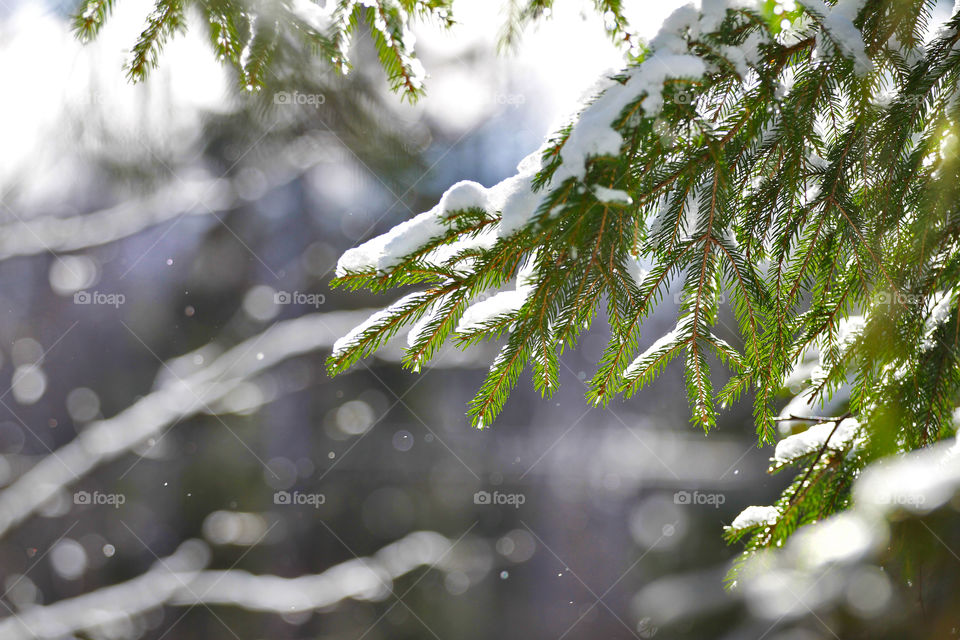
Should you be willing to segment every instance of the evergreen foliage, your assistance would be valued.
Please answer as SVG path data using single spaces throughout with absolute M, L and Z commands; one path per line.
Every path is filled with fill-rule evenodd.
M 324 7 L 310 0 L 156 0 L 154 9 L 148 17 L 144 29 L 132 47 L 132 54 L 127 66 L 128 77 L 133 81 L 141 81 L 157 66 L 162 48 L 168 39 L 185 29 L 187 9 L 195 9 L 204 19 L 210 41 L 219 59 L 233 67 L 242 86 L 249 91 L 258 91 L 265 86 L 273 60 L 288 51 L 307 48 L 345 74 L 350 68 L 348 56 L 351 36 L 364 25 L 368 28 L 391 88 L 413 102 L 423 94 L 423 70 L 414 53 L 414 43 L 409 27 L 415 19 L 434 19 L 446 26 L 452 25 L 451 0 L 329 0 Z M 85 40 L 95 37 L 111 13 L 116 0 L 85 0 L 75 16 L 74 25 L 78 37 Z
M 681 8 L 668 19 L 658 36 L 642 47 L 631 36 L 618 1 L 596 1 L 612 37 L 629 49 L 627 66 L 607 82 L 574 120 L 519 166 L 517 175 L 490 189 L 471 183 L 454 184 L 436 207 L 343 256 L 334 285 L 378 292 L 417 286 L 337 343 L 327 367 L 340 373 L 410 326 L 405 365 L 418 370 L 448 341 L 464 346 L 499 337 L 505 341 L 468 411 L 476 427 L 491 425 L 527 366 L 540 393 L 548 397 L 557 390 L 559 361 L 604 309 L 611 336 L 590 383 L 589 400 L 599 405 L 640 392 L 673 360 L 682 360 L 693 423 L 709 431 L 719 408 L 750 397 L 760 444 L 777 440 L 777 408 L 791 383 L 808 406 L 791 424 L 817 427 L 827 435 L 818 448 L 775 462 L 772 471 L 797 467 L 798 475 L 775 506 L 779 517 L 727 530 L 730 540 L 746 539 L 747 553 L 781 544 L 795 529 L 848 506 L 850 486 L 865 465 L 879 457 L 923 447 L 954 434 L 953 413 L 960 390 L 958 283 L 960 276 L 960 149 L 957 80 L 960 69 L 960 14 L 955 10 L 945 25 L 932 25 L 933 0 L 810 0 L 788 1 L 704 0 L 702 9 Z M 213 44 L 252 87 L 260 83 L 272 51 L 297 30 L 337 66 L 346 68 L 349 35 L 367 23 L 392 88 L 413 99 L 424 91 L 406 30 L 413 16 L 453 21 L 446 0 L 337 0 L 324 33 L 307 25 L 286 1 L 269 4 L 277 13 L 257 13 L 234 1 L 198 2 L 209 22 Z M 183 3 L 162 0 L 134 50 L 130 77 L 143 77 L 166 38 L 182 26 Z M 676 303 L 677 327 L 640 353 L 643 324 L 656 307 Z M 551 0 L 515 2 L 502 38 L 509 45 L 526 23 L 548 15 Z M 92 37 L 109 12 L 111 2 L 89 0 L 77 20 L 78 34 Z M 813 418 L 830 401 L 839 401 L 841 415 Z M 713 370 L 719 363 L 731 372 L 719 390 Z
M 406 285 L 422 285 L 343 340 L 328 362 L 332 373 L 343 371 L 406 325 L 414 325 L 405 363 L 419 369 L 448 338 L 462 345 L 504 336 L 506 341 L 469 409 L 476 426 L 491 425 L 526 366 L 544 397 L 556 391 L 559 354 L 575 345 L 603 304 L 612 337 L 590 383 L 589 400 L 604 405 L 619 394 L 629 397 L 650 383 L 674 358 L 683 361 L 693 422 L 706 430 L 715 424 L 717 410 L 747 394 L 753 397 L 756 429 L 762 444 L 776 440 L 776 407 L 797 364 L 817 355 L 820 359 L 801 385 L 810 405 L 802 418 L 817 414 L 821 401 L 845 396 L 844 414 L 858 419 L 857 434 L 836 445 L 829 438 L 817 449 L 771 469 L 800 468 L 777 505 L 778 520 L 727 532 L 731 540 L 748 537 L 747 552 L 780 544 L 796 529 L 848 506 L 850 485 L 866 463 L 880 456 L 910 450 L 951 435 L 960 377 L 956 347 L 959 324 L 956 305 L 958 152 L 956 84 L 960 61 L 957 15 L 925 42 L 934 3 L 872 0 L 831 5 L 803 2 L 784 31 L 768 6 L 706 2 L 702 14 L 680 9 L 645 50 L 533 158 L 527 160 L 514 181 L 529 175 L 535 207 L 517 207 L 517 184 L 498 185 L 463 210 L 442 203 L 421 220 L 345 255 L 335 285 L 383 291 Z M 677 327 L 639 354 L 643 322 L 655 307 L 677 301 Z M 461 323 L 473 299 L 509 285 L 513 278 L 523 280 L 501 305 L 478 302 L 491 312 Z M 711 368 L 719 362 L 733 371 L 723 388 L 715 389 Z M 608 135 L 607 124 L 618 134 L 614 153 L 595 142 Z M 736 329 L 723 322 L 727 300 Z M 449 191 L 443 200 L 456 201 L 463 184 Z M 796 420 L 802 429 L 828 420 Z M 419 230 L 431 218 L 438 226 L 434 232 Z

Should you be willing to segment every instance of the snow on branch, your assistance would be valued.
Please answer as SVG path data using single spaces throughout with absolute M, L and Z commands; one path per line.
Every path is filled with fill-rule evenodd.
M 731 523 L 730 528 L 737 530 L 751 528 L 760 525 L 770 525 L 775 523 L 779 518 L 781 514 L 777 508 L 772 506 L 760 506 L 752 505 L 743 510 Z
M 310 314 L 281 322 L 225 351 L 206 365 L 189 373 L 177 374 L 179 357 L 160 369 L 172 375 L 158 376 L 159 384 L 156 389 L 113 417 L 91 423 L 73 440 L 42 459 L 0 493 L 0 536 L 38 510 L 49 500 L 99 465 L 114 459 L 161 433 L 171 425 L 204 411 L 215 412 L 224 398 L 244 382 L 289 358 L 331 347 L 336 339 L 368 315 L 368 310 Z M 469 354 L 455 353 L 438 361 L 439 365 L 462 366 L 475 357 Z M 400 352 L 386 352 L 390 360 L 400 360 Z
M 331 26 L 334 3 L 330 3 L 326 6 L 322 6 L 309 0 L 293 0 L 289 7 L 290 12 L 317 32 L 320 33 L 326 32 Z
M 651 118 L 658 116 L 664 105 L 663 88 L 672 81 L 700 82 L 712 67 L 701 55 L 692 52 L 688 40 L 718 30 L 728 10 L 757 8 L 755 0 L 707 0 L 700 11 L 692 5 L 681 6 L 667 19 L 650 45 L 650 53 L 643 62 L 622 72 L 622 82 L 609 78 L 602 78 L 599 94 L 583 107 L 571 125 L 569 133 L 557 149 L 561 161 L 545 183 L 555 189 L 570 178 L 585 182 L 589 161 L 598 156 L 619 156 L 625 137 L 614 123 L 629 106 L 639 101 L 644 115 Z M 531 223 L 544 205 L 547 188 L 540 190 L 534 186 L 535 180 L 546 172 L 541 158 L 554 142 L 548 140 L 544 146 L 529 155 L 518 165 L 516 174 L 489 188 L 472 181 L 462 181 L 450 186 L 435 207 L 344 253 L 337 266 L 337 277 L 366 272 L 389 273 L 409 256 L 447 232 L 446 223 L 454 212 L 470 209 L 480 209 L 499 218 L 493 231 L 484 240 L 508 237 Z M 759 63 L 762 37 L 753 33 L 737 52 L 740 70 L 745 74 L 748 66 Z M 629 196 L 623 191 L 601 188 L 597 198 L 620 203 L 629 202 Z
M 114 206 L 89 213 L 63 217 L 49 216 L 19 217 L 0 226 L 0 259 L 40 254 L 50 251 L 56 253 L 83 250 L 124 239 L 152 227 L 183 216 L 219 216 L 243 204 L 246 176 L 235 178 L 178 178 L 151 194 L 124 201 Z M 273 160 L 271 170 L 264 171 L 266 191 L 285 185 L 320 163 L 330 159 L 330 145 L 339 144 L 328 140 L 320 144 L 306 135 L 288 145 L 290 151 Z M 304 150 L 321 146 L 321 151 L 307 154 Z
M 795 618 L 840 604 L 861 571 L 857 568 L 881 562 L 895 535 L 904 535 L 896 529 L 897 523 L 923 518 L 940 509 L 952 514 L 949 505 L 960 493 L 960 447 L 954 437 L 924 449 L 882 459 L 867 466 L 853 486 L 853 506 L 847 511 L 811 524 L 798 531 L 782 548 L 751 558 L 743 571 L 741 583 L 752 609 L 774 617 Z
M 866 51 L 866 47 L 861 34 L 853 22 L 864 5 L 865 0 L 839 0 L 833 7 L 829 7 L 821 0 L 801 0 L 801 4 L 818 19 L 829 36 L 836 44 L 844 55 L 853 60 L 855 72 L 859 75 L 865 75 L 873 70 L 873 63 Z
M 205 215 L 224 212 L 240 203 L 240 198 L 228 180 L 217 179 L 188 181 L 178 180 L 148 196 L 122 202 L 118 205 L 91 213 L 65 217 L 46 216 L 20 219 L 0 226 L 0 260 L 18 256 L 36 255 L 47 252 L 70 252 L 102 245 L 128 237 L 146 229 L 184 215 Z
M 67 637 L 74 632 L 98 629 L 107 629 L 129 624 L 132 617 L 157 608 L 168 600 L 180 589 L 189 584 L 208 563 L 210 554 L 206 544 L 198 540 L 187 540 L 173 554 L 155 563 L 148 571 L 128 581 L 48 605 L 33 607 L 0 620 L 0 637 L 9 640 L 49 639 Z
M 451 541 L 438 533 L 422 531 L 410 534 L 404 538 L 385 547 L 369 558 L 357 558 L 337 565 L 320 574 L 289 578 L 266 575 L 253 575 L 239 570 L 205 571 L 196 575 L 187 588 L 179 589 L 169 603 L 174 605 L 215 604 L 235 606 L 253 610 L 283 613 L 297 612 L 328 607 L 346 598 L 365 600 L 381 600 L 390 595 L 391 581 L 421 566 L 443 565 L 452 547 Z
M 804 431 L 787 437 L 777 443 L 773 459 L 776 464 L 787 464 L 795 461 L 802 457 L 821 450 L 828 445 L 835 450 L 842 450 L 857 437 L 860 431 L 860 425 L 856 418 L 847 417 L 838 422 L 825 422 L 814 425 Z
M 198 540 L 187 540 L 170 556 L 159 561 L 145 573 L 128 581 L 55 603 L 31 608 L 0 620 L 0 636 L 6 640 L 61 639 L 77 632 L 122 631 L 135 618 L 161 606 L 223 605 L 283 614 L 331 607 L 346 599 L 377 600 L 385 598 L 391 593 L 394 580 L 422 566 L 446 566 L 447 557 L 453 546 L 450 540 L 435 532 L 418 531 L 388 545 L 369 557 L 352 559 L 334 566 L 319 574 L 288 578 L 269 575 L 255 575 L 239 570 L 205 570 L 211 555 L 205 543 Z

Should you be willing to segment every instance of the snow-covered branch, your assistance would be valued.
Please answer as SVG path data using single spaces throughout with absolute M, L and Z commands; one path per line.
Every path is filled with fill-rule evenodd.
M 25 218 L 0 226 L 0 260 L 18 256 L 36 255 L 49 251 L 58 253 L 81 250 L 110 243 L 133 235 L 151 227 L 181 216 L 219 214 L 227 211 L 241 202 L 237 192 L 229 180 L 219 179 L 184 181 L 178 180 L 148 196 L 126 201 L 109 208 L 86 214 L 64 217 L 48 216 Z
M 45 457 L 0 493 L 0 536 L 38 510 L 49 500 L 96 467 L 118 457 L 159 434 L 172 425 L 201 412 L 218 412 L 220 402 L 243 382 L 290 358 L 331 347 L 336 339 L 369 315 L 369 310 L 309 314 L 281 322 L 225 351 L 207 364 L 186 373 L 180 363 L 191 358 L 178 358 L 162 367 L 158 387 L 115 416 L 91 423 L 73 440 Z M 454 351 L 447 357 L 437 359 L 439 365 L 464 367 L 471 360 L 480 361 L 473 355 Z M 389 360 L 400 360 L 399 349 L 385 353 Z
M 209 561 L 209 549 L 201 540 L 187 540 L 172 555 L 157 562 L 148 571 L 128 581 L 45 606 L 36 606 L 0 620 L 0 637 L 11 640 L 67 637 L 77 631 L 116 627 L 126 623 L 133 617 L 159 607 L 197 576 Z
M 49 251 L 57 253 L 82 250 L 118 241 L 182 216 L 219 216 L 243 204 L 247 175 L 234 178 L 199 178 L 179 177 L 150 194 L 121 202 L 111 207 L 89 213 L 64 217 L 50 216 L 18 216 L 9 209 L 3 214 L 11 213 L 14 220 L 0 225 L 0 260 L 18 256 L 36 255 Z M 340 143 L 334 139 L 326 138 L 319 140 L 311 136 L 304 136 L 288 143 L 286 152 L 279 152 L 264 172 L 263 190 L 268 191 L 289 183 L 319 164 L 330 161 Z
M 237 606 L 247 609 L 280 613 L 289 613 L 329 607 L 344 599 L 379 600 L 389 596 L 393 580 L 421 566 L 443 565 L 452 547 L 451 541 L 438 533 L 423 531 L 410 534 L 404 538 L 385 547 L 369 558 L 358 558 L 341 563 L 320 574 L 289 578 L 266 575 L 253 575 L 239 570 L 205 571 L 196 575 L 187 587 L 178 590 L 169 602 L 176 605 L 213 604 Z
M 209 551 L 205 543 L 195 539 L 185 542 L 171 556 L 159 561 L 147 572 L 128 581 L 45 606 L 37 606 L 0 620 L 0 636 L 6 640 L 60 639 L 76 632 L 104 630 L 121 631 L 134 618 L 160 606 L 226 605 L 267 612 L 286 613 L 330 607 L 345 599 L 372 600 L 383 599 L 391 593 L 393 580 L 419 567 L 443 565 L 452 547 L 451 541 L 436 532 L 421 531 L 412 533 L 380 550 L 368 558 L 357 558 L 336 565 L 319 574 L 288 578 L 266 575 L 255 575 L 239 570 L 203 570 L 209 561 Z
M 852 607 L 855 614 L 878 614 L 895 596 L 887 573 L 869 567 L 891 561 L 886 554 L 899 524 L 927 518 L 933 525 L 924 524 L 925 533 L 933 534 L 924 540 L 923 545 L 935 545 L 939 539 L 931 526 L 938 526 L 931 514 L 938 511 L 944 516 L 939 524 L 956 527 L 956 512 L 949 506 L 960 494 L 960 445 L 952 438 L 923 449 L 877 461 L 868 466 L 852 487 L 853 505 L 849 510 L 814 523 L 798 531 L 781 549 L 751 558 L 742 574 L 741 584 L 752 609 L 772 618 L 793 619 L 812 613 L 822 615 L 823 610 L 851 605 L 850 593 L 864 588 L 856 581 L 869 573 L 879 585 L 871 591 L 874 596 L 868 606 Z M 952 549 L 945 547 L 942 552 L 956 556 Z

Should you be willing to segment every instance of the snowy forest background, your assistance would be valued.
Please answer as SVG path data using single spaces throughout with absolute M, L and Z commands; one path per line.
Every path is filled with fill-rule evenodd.
M 0 483 L 0 638 L 184 638 L 819 638 L 838 637 L 833 618 L 772 599 L 759 607 L 723 589 L 722 577 L 739 549 L 725 545 L 720 532 L 747 505 L 772 503 L 788 479 L 765 474 L 771 448 L 758 449 L 748 404 L 723 415 L 709 439 L 690 427 L 680 370 L 670 370 L 652 389 L 608 409 L 590 408 L 579 389 L 608 338 L 597 330 L 561 362 L 562 392 L 546 403 L 524 380 L 492 430 L 472 430 L 463 411 L 494 353 L 491 346 L 448 351 L 420 375 L 400 370 L 396 349 L 331 380 L 323 366 L 331 344 L 384 300 L 326 287 L 341 252 L 432 206 L 446 187 L 463 178 L 491 185 L 511 173 L 602 73 L 620 60 L 595 14 L 569 1 L 507 56 L 495 54 L 500 17 L 485 1 L 462 2 L 459 31 L 419 30 L 418 49 L 432 75 L 426 99 L 412 107 L 390 94 L 363 38 L 357 45 L 356 72 L 345 79 L 305 59 L 262 96 L 239 93 L 195 32 L 173 41 L 149 81 L 133 87 L 123 78 L 122 61 L 149 5 L 126 0 L 94 44 L 80 45 L 69 29 L 72 2 L 5 1 L 0 6 L 0 75 L 6 82 L 0 121 L 0 354 Z M 866 572 L 848 608 L 867 620 L 889 608 L 905 619 L 920 603 L 896 600 Z M 635 3 L 641 35 L 651 36 L 672 7 L 670 3 Z M 78 481 L 53 488 L 44 480 L 96 459 Z M 667 304 L 650 321 L 648 336 L 660 335 L 674 323 Z M 257 582 L 248 575 L 316 576 L 311 583 Z M 117 592 L 99 591 L 129 580 L 142 581 Z

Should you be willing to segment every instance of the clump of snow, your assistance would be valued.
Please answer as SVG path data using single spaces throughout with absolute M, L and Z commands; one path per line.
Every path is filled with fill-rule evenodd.
M 329 3 L 325 8 L 309 0 L 293 0 L 290 4 L 290 10 L 294 15 L 319 33 L 326 33 L 330 26 L 330 20 L 334 3 Z M 96 6 L 92 4 L 87 9 L 92 9 Z
M 518 166 L 518 173 L 489 188 L 472 181 L 459 181 L 448 189 L 434 208 L 396 226 L 389 231 L 345 252 L 338 261 L 336 274 L 339 278 L 350 272 L 375 271 L 379 273 L 387 273 L 405 258 L 432 240 L 445 234 L 447 229 L 443 222 L 454 212 L 469 209 L 481 209 L 493 215 L 500 214 L 501 220 L 486 233 L 456 241 L 451 248 L 440 248 L 430 256 L 434 259 L 452 256 L 458 251 L 471 246 L 488 247 L 499 237 L 509 236 L 528 224 L 538 210 L 543 197 L 533 189 L 533 180 L 540 169 L 539 150 L 523 160 Z
M 779 510 L 773 506 L 749 506 L 738 515 L 731 524 L 730 529 L 739 530 L 760 525 L 771 525 L 777 522 L 780 515 Z
M 518 312 L 525 302 L 529 294 L 529 290 L 523 289 L 517 289 L 500 292 L 472 305 L 465 311 L 456 328 L 457 333 L 470 333 L 478 330 L 495 318 L 509 314 Z
M 937 292 L 932 296 L 929 315 L 927 317 L 925 323 L 925 333 L 923 341 L 923 348 L 928 349 L 933 347 L 935 343 L 935 334 L 939 326 L 943 324 L 950 318 L 955 302 L 952 292 Z
M 433 238 L 443 235 L 446 229 L 441 222 L 441 210 L 438 206 L 396 226 L 389 231 L 345 252 L 337 263 L 336 274 L 339 278 L 350 272 L 361 272 L 373 270 L 379 273 L 387 272 L 402 261 L 404 257 L 419 249 Z
M 422 296 L 423 292 L 418 291 L 409 294 L 401 298 L 394 303 L 384 309 L 373 314 L 364 321 L 334 343 L 332 350 L 332 357 L 339 357 L 358 343 L 362 335 L 369 329 L 404 307 L 415 299 Z
M 596 185 L 593 188 L 593 192 L 598 201 L 606 203 L 628 205 L 632 204 L 632 199 L 626 191 Z
M 885 539 L 882 529 L 877 527 L 873 522 L 857 515 L 844 513 L 825 520 L 817 526 L 799 530 L 791 544 L 805 567 L 814 567 L 842 562 L 847 563 L 858 560 L 877 547 L 879 542 Z
M 748 59 L 748 55 L 739 47 L 727 45 L 721 45 L 720 50 L 723 55 L 733 66 L 741 78 L 747 77 L 750 72 L 750 66 L 751 60 Z
M 672 343 L 690 327 L 687 323 L 683 325 L 679 324 L 671 331 L 659 338 L 652 344 L 630 364 L 624 372 L 624 377 L 628 379 L 632 379 L 638 376 L 645 360 L 657 351 Z
M 480 184 L 474 181 L 464 180 L 454 184 L 442 195 L 439 205 L 440 212 L 445 216 L 456 211 L 477 208 L 487 210 L 489 201 L 488 190 Z
M 539 208 L 542 198 L 533 188 L 533 181 L 536 171 L 528 171 L 508 178 L 494 186 L 491 190 L 491 207 L 500 211 L 501 215 L 499 226 L 500 237 L 508 237 L 528 224 Z
M 833 449 L 841 449 L 854 439 L 858 435 L 860 428 L 859 422 L 854 418 L 845 418 L 838 424 L 834 422 L 826 422 L 814 425 L 800 433 L 792 435 L 778 442 L 773 459 L 776 463 L 785 464 L 792 462 L 803 456 L 817 452 L 826 445 Z
M 853 492 L 856 508 L 884 513 L 895 510 L 903 510 L 919 513 L 926 513 L 943 505 L 960 492 L 960 452 L 955 438 L 905 455 L 882 460 L 868 467 L 857 482 Z
M 480 329 L 488 323 L 497 318 L 518 312 L 534 289 L 534 259 L 530 258 L 524 265 L 518 274 L 516 288 L 513 290 L 503 291 L 476 303 L 467 308 L 457 325 L 456 333 L 471 333 Z
M 873 70 L 873 64 L 866 52 L 866 48 L 861 34 L 853 22 L 865 3 L 865 0 L 839 0 L 831 9 L 821 0 L 801 0 L 801 4 L 819 18 L 823 27 L 845 56 L 853 60 L 855 72 L 859 75 L 865 75 Z
M 838 327 L 837 331 L 838 337 L 838 342 L 841 350 L 845 350 L 851 346 L 862 333 L 866 325 L 866 320 L 864 316 L 860 315 L 856 315 L 843 318 L 838 322 Z
M 442 296 L 432 307 L 430 311 L 424 314 L 411 328 L 407 335 L 407 343 L 409 347 L 413 347 L 420 338 L 427 326 L 437 318 L 444 306 L 449 300 L 448 296 Z
M 627 72 L 627 80 L 623 83 L 616 82 L 610 86 L 582 112 L 572 129 L 560 152 L 562 163 L 552 177 L 553 184 L 559 184 L 570 178 L 584 179 L 587 161 L 590 157 L 619 155 L 623 142 L 622 134 L 612 126 L 626 107 L 643 96 L 642 110 L 646 116 L 651 117 L 658 115 L 663 106 L 663 85 L 669 79 L 700 80 L 706 72 L 706 65 L 700 57 L 688 53 L 653 52 L 644 62 Z
M 629 259 L 626 265 L 629 276 L 637 286 L 640 286 L 646 277 L 648 272 L 637 259 Z
M 436 207 L 394 227 L 389 231 L 345 252 L 338 261 L 336 274 L 339 278 L 350 272 L 361 272 L 373 270 L 379 273 L 387 272 L 402 261 L 405 257 L 421 248 L 431 240 L 445 234 L 447 229 L 442 222 L 453 212 L 471 208 L 490 209 L 490 191 L 474 181 L 461 181 L 450 187 L 443 195 Z

